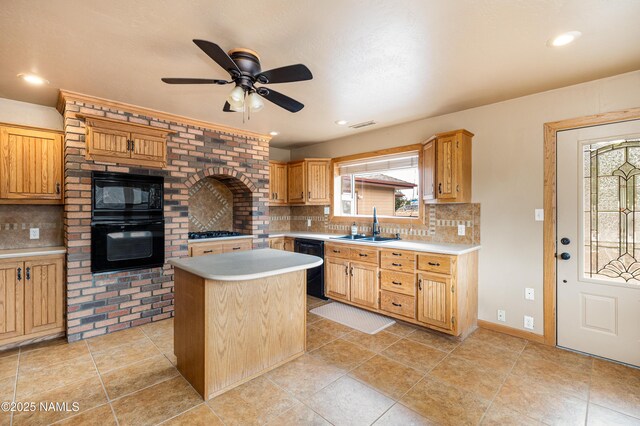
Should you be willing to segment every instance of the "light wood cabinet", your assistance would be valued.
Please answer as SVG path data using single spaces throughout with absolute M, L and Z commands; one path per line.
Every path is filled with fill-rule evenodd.
M 306 180 L 305 167 L 304 160 L 299 162 L 291 163 L 288 164 L 288 193 L 287 197 L 288 203 L 292 204 L 296 203 L 300 204 L 304 204 L 305 200 Z
M 431 273 L 420 273 L 418 276 L 418 301 L 417 320 L 426 324 L 432 325 L 445 330 L 452 330 L 455 324 L 455 319 L 452 314 L 452 306 L 454 293 L 454 289 L 451 277 L 439 274 Z
M 311 160 L 305 160 L 306 174 L 307 195 L 306 204 L 330 204 L 329 183 L 329 169 L 330 161 L 323 159 L 313 159 Z
M 295 248 L 295 239 L 293 238 L 285 237 L 284 240 L 284 250 L 287 251 L 294 252 Z
M 422 195 L 425 203 L 471 203 L 471 194 L 472 148 L 471 143 L 473 134 L 463 129 L 450 132 L 438 134 L 424 143 L 423 149 L 422 178 Z
M 452 335 L 465 337 L 477 327 L 477 252 L 455 255 L 439 254 L 401 250 L 332 242 L 325 244 L 325 280 L 326 296 L 335 299 L 408 322 Z
M 0 203 L 7 204 L 61 204 L 63 200 L 63 136 L 59 133 L 32 129 L 6 126 L 0 128 Z
M 350 267 L 350 301 L 361 306 L 376 308 L 378 307 L 379 287 L 379 283 L 378 266 L 360 263 L 351 262 Z
M 285 250 L 285 241 L 284 237 L 272 237 L 274 238 L 269 238 L 269 248 L 279 250 Z
M 123 164 L 139 165 L 149 167 L 165 167 L 167 155 L 166 140 L 167 135 L 175 132 L 165 129 L 108 119 L 101 117 L 94 117 L 78 115 L 78 118 L 85 119 L 87 136 L 86 137 L 86 158 L 96 161 L 113 162 Z
M 193 257 L 198 256 L 214 254 L 219 254 L 238 251 L 246 251 L 252 249 L 253 243 L 251 239 L 245 239 L 215 241 L 197 242 L 192 242 L 188 244 L 189 250 L 189 256 Z
M 350 296 L 350 282 L 349 269 L 350 263 L 344 259 L 326 257 L 325 260 L 325 288 L 326 296 L 343 300 L 349 300 Z
M 8 344 L 59 333 L 64 331 L 64 308 L 64 255 L 50 255 L 44 256 L 5 260 L 0 260 L 0 304 L 2 308 L 0 318 L 0 345 Z
M 270 170 L 270 198 L 269 205 L 281 205 L 287 203 L 287 191 L 288 193 L 287 184 L 288 179 L 287 176 L 288 172 L 286 163 L 271 161 L 269 162 Z
M 282 169 L 286 172 L 286 177 L 284 185 L 282 184 L 283 178 L 276 175 L 275 162 L 270 168 L 270 176 L 272 188 L 279 185 L 281 187 L 286 187 L 286 204 L 299 205 L 326 205 L 330 204 L 330 184 L 329 179 L 330 159 L 306 159 L 299 161 L 293 162 L 286 164 L 286 168 Z M 279 200 L 274 199 L 274 192 L 272 195 L 271 205 L 285 204 L 282 200 L 284 195 L 278 194 Z

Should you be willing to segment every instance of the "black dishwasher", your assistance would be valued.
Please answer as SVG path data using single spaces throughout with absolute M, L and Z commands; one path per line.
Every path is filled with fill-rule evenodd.
M 324 265 L 323 265 L 307 270 L 307 294 L 319 298 L 326 300 L 327 299 L 324 294 Z M 295 238 L 294 252 L 312 255 L 322 258 L 324 261 L 324 242 L 316 240 Z

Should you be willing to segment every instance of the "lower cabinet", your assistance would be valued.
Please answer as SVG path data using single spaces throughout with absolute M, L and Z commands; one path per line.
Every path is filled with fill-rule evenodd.
M 439 274 L 431 273 L 418 273 L 418 299 L 417 320 L 426 324 L 432 325 L 447 330 L 453 330 L 455 325 L 455 319 L 452 313 L 452 308 L 454 293 L 454 288 L 451 277 Z
M 62 254 L 18 259 L 0 260 L 0 305 L 2 309 L 0 315 L 0 345 L 26 340 L 64 331 L 64 293 L 64 258 Z
M 280 250 L 290 251 L 293 252 L 294 250 L 294 243 L 295 239 L 288 237 L 273 237 L 269 239 L 269 248 Z
M 359 305 L 374 308 L 378 307 L 379 288 L 378 269 L 377 265 L 370 265 L 351 262 L 350 267 L 350 301 Z
M 350 282 L 349 269 L 350 263 L 349 261 L 337 258 L 325 257 L 325 290 L 326 296 L 344 300 L 349 300 L 350 296 Z
M 226 253 L 231 252 L 252 250 L 253 243 L 251 239 L 241 239 L 237 240 L 227 240 L 208 242 L 189 243 L 189 256 L 193 257 L 205 255 Z
M 379 304 L 379 274 L 376 250 L 365 250 L 361 247 L 350 249 L 342 245 L 325 244 L 325 296 L 343 300 L 364 307 L 377 309 Z M 362 261 L 349 261 L 348 258 L 364 259 Z

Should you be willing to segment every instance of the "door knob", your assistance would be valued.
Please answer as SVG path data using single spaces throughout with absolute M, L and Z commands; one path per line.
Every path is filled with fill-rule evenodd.
M 569 260 L 571 256 L 570 255 L 569 253 L 565 252 L 564 252 L 560 254 L 560 258 L 563 260 Z
M 565 237 L 563 237 L 560 241 L 562 245 L 569 245 L 570 243 L 570 239 Z

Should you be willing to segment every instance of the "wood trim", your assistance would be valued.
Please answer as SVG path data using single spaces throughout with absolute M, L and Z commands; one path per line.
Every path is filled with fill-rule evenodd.
M 30 130 L 41 131 L 51 133 L 56 133 L 61 135 L 65 135 L 63 130 L 46 128 L 18 124 L 16 123 L 8 123 L 0 122 L 0 127 L 7 127 L 23 129 Z
M 478 327 L 497 332 L 539 343 L 545 343 L 545 336 L 537 334 L 527 331 L 518 329 L 504 325 L 498 324 L 483 320 L 478 319 L 477 323 Z
M 356 154 L 333 158 L 332 161 L 332 167 L 336 163 L 356 160 L 360 159 L 380 156 L 393 154 L 405 152 L 410 151 L 420 151 L 422 147 L 422 143 L 417 143 L 419 144 L 414 144 L 403 146 L 379 150 Z
M 226 134 L 256 139 L 268 142 L 271 140 L 271 136 L 217 124 L 205 121 L 190 118 L 176 114 L 156 110 L 122 102 L 115 101 L 62 89 L 60 89 L 56 108 L 64 116 L 66 101 L 78 101 L 94 105 L 105 106 L 152 118 L 174 122 L 181 125 L 186 125 L 203 128 Z
M 544 128 L 544 189 L 543 260 L 543 271 L 544 343 L 555 346 L 557 342 L 556 293 L 556 241 L 557 237 L 556 228 L 556 200 L 557 168 L 556 160 L 557 132 L 593 126 L 635 120 L 640 119 L 640 108 L 630 108 L 622 110 L 545 123 Z
M 106 124 L 100 128 L 122 130 L 131 133 L 139 132 L 146 135 L 162 135 L 159 137 L 165 137 L 169 134 L 174 134 L 178 133 L 177 131 L 163 128 L 126 121 L 107 118 L 101 116 L 89 114 L 80 114 L 76 113 L 75 117 L 84 121 L 87 126 L 100 127 L 99 124 L 103 123 L 110 123 L 116 126 L 112 126 Z
M 4 340 L 3 341 L 0 347 L 0 351 L 3 351 L 19 347 L 30 345 L 60 338 L 65 336 L 66 334 L 64 326 L 58 330 L 53 329 L 39 332 L 28 335 L 24 335 Z

